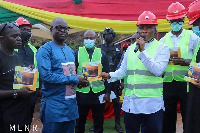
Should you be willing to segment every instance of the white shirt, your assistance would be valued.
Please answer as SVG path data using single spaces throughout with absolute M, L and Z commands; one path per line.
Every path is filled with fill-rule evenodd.
M 141 113 L 145 114 L 149 114 L 154 113 L 162 109 L 164 110 L 164 104 L 163 97 L 148 98 L 144 98 L 138 97 L 134 94 L 132 96 L 128 97 L 129 96 L 124 96 L 124 100 L 122 106 L 122 110 L 129 113 L 139 114 Z M 162 44 L 158 47 L 158 48 L 154 58 L 151 58 L 147 51 L 145 50 L 138 55 L 138 57 L 147 69 L 156 76 L 158 76 L 162 75 L 168 63 L 170 56 L 169 52 L 169 48 L 166 45 Z M 129 47 L 126 52 L 124 56 L 124 58 L 121 65 L 119 69 L 114 72 L 111 72 L 109 73 L 111 77 L 108 81 L 109 82 L 113 82 L 123 78 L 126 77 L 127 73 L 127 60 L 130 47 Z M 145 43 L 145 49 L 146 49 L 155 41 L 149 43 Z
M 188 53 L 192 56 L 194 54 L 195 50 L 197 47 L 199 42 L 199 38 L 195 33 L 191 33 L 190 40 L 189 39 Z M 173 49 L 173 48 L 177 48 L 179 47 L 178 45 L 182 37 L 183 33 L 183 30 L 181 33 L 178 37 L 175 35 L 174 36 L 170 30 L 170 35 L 173 47 L 172 49 L 171 47 L 170 51 L 177 51 Z M 160 42 L 164 43 L 164 40 L 165 36 L 161 38 L 160 41 Z

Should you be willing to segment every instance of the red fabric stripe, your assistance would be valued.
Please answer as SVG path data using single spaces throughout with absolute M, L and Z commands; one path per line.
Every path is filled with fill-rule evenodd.
M 104 120 L 105 119 L 115 118 L 113 104 L 112 102 L 109 102 L 105 104 L 104 116 Z M 93 120 L 91 108 L 90 110 L 87 117 L 88 120 Z M 123 112 L 122 109 L 120 114 L 122 115 L 120 116 L 123 116 Z
M 176 2 L 176 0 L 164 0 L 160 1 L 156 0 L 142 0 L 144 1 L 138 0 L 82 0 L 82 4 L 77 4 L 73 3 L 73 0 L 4 0 L 10 2 L 38 9 L 65 14 L 80 16 L 95 18 L 103 19 L 122 20 L 129 20 L 133 21 L 137 20 L 138 16 L 145 10 L 147 10 L 151 11 L 156 15 L 158 19 L 165 19 L 165 14 L 166 16 L 168 6 L 173 2 Z M 179 0 L 180 4 L 181 2 L 187 9 L 188 5 L 193 1 L 190 0 Z

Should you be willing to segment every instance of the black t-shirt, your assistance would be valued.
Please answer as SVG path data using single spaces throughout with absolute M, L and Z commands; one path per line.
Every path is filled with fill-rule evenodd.
M 10 90 L 13 89 L 14 73 L 15 66 L 23 66 L 23 62 L 20 57 L 15 51 L 13 56 L 9 56 L 4 53 L 0 50 L 0 89 L 6 90 Z
M 17 98 L 10 97 L 8 98 L 0 99 L 0 105 L 1 119 L 3 116 L 3 124 L 18 124 L 23 125 L 31 122 L 30 100 L 30 97 L 26 98 L 17 97 Z M 9 56 L 0 50 L 0 89 L 3 90 L 11 90 L 13 89 L 14 73 L 15 66 L 23 66 L 23 62 L 18 54 L 15 51 L 13 56 Z
M 29 65 L 33 65 L 34 63 L 34 53 L 28 45 L 24 45 L 26 46 L 22 46 L 19 50 L 18 48 L 18 52 L 21 57 L 23 61 L 25 66 L 28 67 Z

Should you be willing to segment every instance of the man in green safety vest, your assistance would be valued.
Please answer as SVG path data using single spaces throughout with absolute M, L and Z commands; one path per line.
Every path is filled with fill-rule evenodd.
M 34 46 L 29 43 L 30 38 L 31 40 L 32 32 L 32 24 L 26 19 L 22 17 L 20 17 L 15 21 L 19 26 L 19 27 L 21 34 L 22 43 L 22 47 L 18 49 L 15 49 L 15 51 L 17 51 L 21 57 L 26 67 L 28 67 L 30 65 L 34 65 L 36 69 L 37 67 L 36 54 L 37 50 Z M 38 89 L 39 87 L 39 72 L 37 76 L 36 91 L 32 93 L 30 99 L 31 97 L 31 106 L 32 116 L 33 116 L 35 104 L 36 102 Z
M 199 133 L 200 131 L 200 120 L 199 122 L 200 114 L 200 93 L 200 82 L 199 80 L 195 80 L 197 81 L 193 84 L 191 82 L 189 85 L 189 89 L 187 106 L 185 128 L 184 133 Z M 189 6 L 188 13 L 189 25 L 193 25 L 192 29 L 194 33 L 198 36 L 200 36 L 200 1 L 193 1 Z M 196 61 L 198 64 L 200 61 L 200 52 L 199 48 L 200 44 L 200 37 L 199 39 L 199 44 L 197 49 L 196 47 L 196 52 L 194 53 L 193 60 L 193 61 L 197 60 Z
M 103 133 L 104 110 L 105 104 L 103 104 L 110 101 L 110 84 L 108 84 L 106 80 L 104 83 L 101 79 L 96 81 L 90 81 L 90 86 L 86 87 L 77 86 L 80 87 L 76 89 L 77 93 L 76 94 L 77 101 L 79 114 L 79 118 L 77 119 L 76 124 L 75 132 L 77 133 L 81 133 L 85 132 L 85 127 L 86 119 L 90 108 L 91 106 L 94 123 L 94 132 L 99 133 Z M 87 30 L 84 34 L 84 43 L 83 41 L 84 46 L 83 47 L 79 47 L 75 52 L 75 62 L 77 70 L 77 75 L 83 77 L 83 76 L 87 77 L 88 73 L 90 76 L 89 68 L 88 71 L 84 69 L 87 74 L 82 71 L 83 67 L 84 68 L 83 64 L 88 62 L 92 66 L 96 64 L 96 65 L 100 63 L 100 67 L 101 71 L 105 72 L 109 72 L 109 66 L 108 59 L 105 53 L 99 48 L 95 47 L 96 34 L 95 32 L 91 30 Z M 98 98 L 103 95 L 103 99 Z
M 168 32 L 164 37 L 160 39 L 160 41 L 168 46 L 170 50 L 177 53 L 178 57 L 171 54 L 170 60 L 169 64 L 165 70 L 164 78 L 163 93 L 165 109 L 163 121 L 163 133 L 175 133 L 176 131 L 177 109 L 177 103 L 179 100 L 180 104 L 183 126 L 183 130 L 185 126 L 185 120 L 187 101 L 187 83 L 184 79 L 185 74 L 187 73 L 188 67 L 192 59 L 192 57 L 195 51 L 198 44 L 198 36 L 197 36 L 190 30 L 186 30 L 182 28 L 184 21 L 184 19 L 187 13 L 185 8 L 181 3 L 177 2 L 176 3 L 172 3 L 168 8 L 168 13 L 167 11 L 166 19 L 169 21 L 172 31 Z
M 165 69 L 168 63 L 170 55 L 168 47 L 155 39 L 156 31 L 157 33 L 156 26 L 158 25 L 156 17 L 152 12 L 148 11 L 144 11 L 139 17 L 137 22 L 139 38 L 137 38 L 135 43 L 130 46 L 129 47 L 126 52 L 120 68 L 114 72 L 106 73 L 102 72 L 100 76 L 104 79 L 108 79 L 108 82 L 113 82 L 120 79 L 124 78 L 124 98 L 122 106 L 122 110 L 124 111 L 124 120 L 126 131 L 126 133 L 138 133 L 142 123 L 142 132 L 155 133 L 162 133 L 162 123 L 164 106 L 163 95 L 163 83 L 162 76 Z

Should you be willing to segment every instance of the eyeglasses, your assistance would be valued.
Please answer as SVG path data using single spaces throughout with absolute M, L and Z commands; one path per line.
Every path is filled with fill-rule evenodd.
M 55 29 L 60 32 L 63 30 L 64 32 L 68 32 L 70 28 L 71 27 L 64 27 L 60 25 L 59 26 L 55 26 Z
M 4 23 L 1 25 L 5 24 L 4 25 L 2 29 L 0 29 L 0 36 L 3 32 L 7 27 L 12 28 L 15 26 L 19 28 L 19 25 L 17 23 L 13 23 L 7 22 L 9 23 Z
M 177 24 L 182 25 L 183 23 L 183 21 L 173 21 L 175 22 L 170 22 L 170 24 Z
M 96 38 L 94 37 L 85 37 L 82 39 L 87 39 L 94 40 Z
M 184 21 L 184 19 L 174 19 L 176 20 L 171 20 L 168 22 L 176 24 L 177 23 L 178 24 L 182 24 Z

